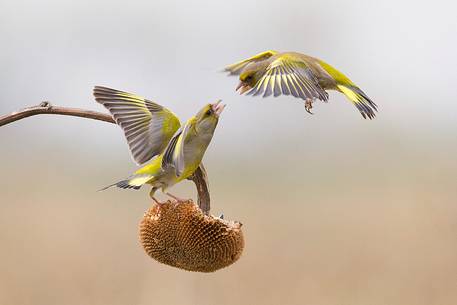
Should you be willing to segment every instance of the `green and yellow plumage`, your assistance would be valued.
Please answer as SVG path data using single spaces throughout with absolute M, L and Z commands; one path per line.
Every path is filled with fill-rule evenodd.
M 228 66 L 224 69 L 232 75 L 239 75 L 240 83 L 237 88 L 241 94 L 246 93 L 255 96 L 262 94 L 265 97 L 273 94 L 275 97 L 282 94 L 289 95 L 305 100 L 309 106 L 316 99 L 324 101 L 328 101 L 328 94 L 325 90 L 335 90 L 344 94 L 357 108 L 364 118 L 374 118 L 377 110 L 377 105 L 358 87 L 347 77 L 342 73 L 322 60 L 306 55 L 294 52 L 278 52 L 270 50 L 253 56 L 247 59 Z
M 107 187 L 116 185 L 121 188 L 139 189 L 144 184 L 152 185 L 151 197 L 157 189 L 165 190 L 169 187 L 189 177 L 199 166 L 207 147 L 211 140 L 218 121 L 219 116 L 225 106 L 219 103 L 208 104 L 201 109 L 196 116 L 189 119 L 182 127 L 178 118 L 169 110 L 151 101 L 132 94 L 104 87 L 95 87 L 94 94 L 96 100 L 107 108 L 111 113 L 116 122 L 123 130 L 135 161 L 140 164 L 150 160 L 150 163 L 141 168 L 128 178 Z

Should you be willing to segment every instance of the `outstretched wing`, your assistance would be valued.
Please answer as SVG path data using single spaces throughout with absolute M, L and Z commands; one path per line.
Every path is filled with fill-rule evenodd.
M 229 72 L 230 75 L 239 75 L 242 71 L 249 63 L 262 61 L 278 53 L 275 51 L 269 50 L 255 55 L 249 58 L 236 63 L 230 65 L 226 67 L 225 67 L 224 71 Z
M 170 139 L 180 126 L 180 121 L 173 112 L 158 104 L 133 94 L 104 87 L 96 86 L 93 91 L 96 101 L 108 109 L 116 122 L 123 130 L 129 146 L 133 159 L 139 164 L 144 163 L 164 151 Z
M 181 176 L 185 169 L 186 164 L 185 163 L 184 152 L 185 140 L 188 134 L 190 127 L 189 121 L 185 125 L 178 130 L 169 142 L 167 147 L 166 147 L 162 161 L 162 169 L 172 165 L 175 169 L 176 175 L 177 177 Z
M 256 96 L 263 93 L 263 98 L 272 94 L 276 97 L 282 94 L 287 95 L 292 95 L 295 97 L 305 99 L 317 99 L 327 101 L 328 99 L 328 93 L 319 85 L 318 80 L 310 67 L 303 60 L 286 57 L 281 56 L 270 64 L 262 77 L 251 90 L 246 93 Z

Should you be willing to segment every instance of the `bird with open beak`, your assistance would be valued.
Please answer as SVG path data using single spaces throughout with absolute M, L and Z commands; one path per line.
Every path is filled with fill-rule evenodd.
M 328 101 L 329 96 L 326 90 L 334 90 L 343 93 L 349 100 L 359 111 L 364 118 L 374 119 L 377 109 L 377 105 L 356 85 L 342 73 L 323 61 L 319 59 L 306 55 L 294 52 L 277 52 L 272 50 L 260 53 L 249 58 L 228 66 L 224 69 L 231 75 L 239 75 L 239 83 L 235 89 L 241 94 L 246 94 L 255 96 L 263 94 L 263 98 L 273 94 L 275 97 L 281 95 L 290 95 L 305 100 L 305 110 L 311 114 L 312 103 L 317 99 L 324 101 Z
M 128 178 L 108 186 L 103 189 L 115 186 L 126 189 L 137 189 L 146 184 L 153 186 L 150 192 L 151 198 L 158 203 L 154 196 L 155 192 L 159 189 L 166 194 L 178 200 L 179 198 L 167 192 L 168 188 L 192 175 L 199 166 L 208 146 L 211 141 L 220 116 L 226 105 L 222 104 L 220 100 L 214 103 L 205 105 L 197 114 L 186 121 L 182 126 L 175 114 L 166 108 L 156 103 L 133 94 L 104 87 L 95 87 L 94 92 L 95 99 L 109 110 L 116 122 L 123 130 L 134 159 L 139 165 L 151 160 L 149 164 L 141 168 Z

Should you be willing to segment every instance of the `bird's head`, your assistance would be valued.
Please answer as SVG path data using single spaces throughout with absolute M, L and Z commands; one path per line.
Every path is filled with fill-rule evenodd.
M 217 102 L 210 104 L 205 105 L 198 113 L 196 116 L 196 124 L 195 126 L 198 132 L 198 133 L 207 132 L 212 135 L 217 125 L 219 117 L 226 105 L 221 103 L 221 100 L 218 100 Z
M 264 67 L 265 65 L 262 63 L 252 63 L 247 66 L 246 67 L 240 75 L 239 78 L 240 82 L 236 88 L 236 91 L 240 92 L 239 93 L 239 94 L 243 94 L 253 88 L 261 78 L 263 75 L 265 70 Z

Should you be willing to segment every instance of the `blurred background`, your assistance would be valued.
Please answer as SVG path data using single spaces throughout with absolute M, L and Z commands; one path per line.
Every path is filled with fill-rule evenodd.
M 246 241 L 245 253 L 235 265 L 212 274 L 190 273 L 159 264 L 146 256 L 138 241 L 138 222 L 151 203 L 146 188 L 136 192 L 113 189 L 96 193 L 99 188 L 123 178 L 136 169 L 120 128 L 110 124 L 73 117 L 35 116 L 0 128 L 0 243 L 0 304 L 283 304 L 354 305 L 457 304 L 457 93 L 454 82 L 457 78 L 456 4 L 452 1 L 331 1 L 321 0 L 299 1 L 87 1 L 22 1 L 0 0 L 0 115 L 47 100 L 56 105 L 104 111 L 91 95 L 93 85 L 103 85 L 140 94 L 168 107 L 185 120 L 204 104 L 220 98 L 228 105 L 204 159 L 210 178 L 212 213 L 243 222 Z M 329 104 L 315 103 L 313 116 L 306 114 L 301 100 L 285 97 L 263 99 L 240 96 L 234 90 L 238 80 L 219 72 L 224 66 L 268 49 L 300 52 L 321 58 L 343 71 L 379 105 L 379 115 L 372 121 L 364 120 L 342 95 L 332 92 Z M 196 197 L 191 181 L 172 188 L 181 197 Z

